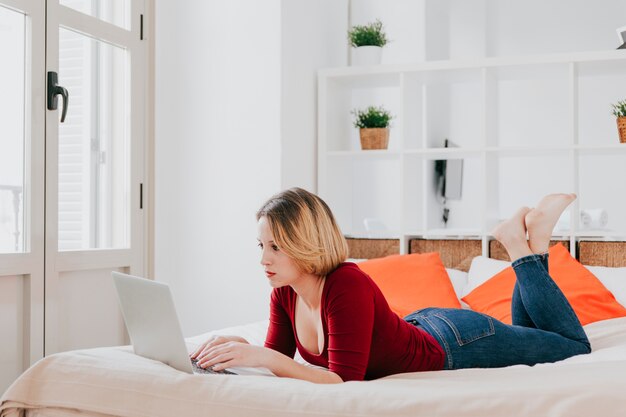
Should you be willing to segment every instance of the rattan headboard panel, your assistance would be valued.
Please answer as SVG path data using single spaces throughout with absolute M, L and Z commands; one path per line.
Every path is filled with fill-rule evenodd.
M 473 258 L 482 254 L 481 241 L 473 239 L 461 240 L 437 239 L 410 239 L 409 244 L 409 253 L 439 252 L 445 267 L 467 271 Z M 615 267 L 626 267 L 626 242 L 602 241 L 579 241 L 577 249 L 578 260 L 585 265 Z M 393 239 L 347 238 L 350 258 L 366 259 L 377 258 L 400 253 L 400 239 Z M 489 244 L 489 253 L 491 258 L 508 261 L 510 260 L 504 248 L 498 241 L 492 240 Z M 561 242 L 569 251 L 570 243 L 567 239 L 563 241 L 551 241 L 550 246 Z
M 592 241 L 580 241 L 578 244 L 578 258 L 581 263 L 585 265 L 615 267 L 626 267 L 626 242 Z
M 505 248 L 500 242 L 496 240 L 489 241 L 489 258 L 510 262 L 510 258 Z M 570 242 L 565 240 L 561 241 L 550 241 L 550 247 L 558 243 L 562 243 L 569 251 L 570 246 Z
M 452 268 L 468 272 L 473 258 L 482 254 L 482 244 L 481 240 L 443 240 L 411 239 L 409 243 L 409 253 L 416 253 L 439 252 L 440 256 L 445 267 Z
M 346 238 L 349 249 L 349 257 L 357 259 L 366 259 L 377 258 L 400 253 L 400 243 L 399 239 L 370 239 Z

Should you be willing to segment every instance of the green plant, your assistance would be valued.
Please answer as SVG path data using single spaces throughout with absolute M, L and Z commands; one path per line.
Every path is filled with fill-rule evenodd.
M 626 117 L 626 100 L 621 100 L 614 104 L 612 104 L 613 111 L 611 112 L 617 117 Z
M 358 128 L 385 128 L 389 126 L 393 116 L 381 106 L 378 107 L 370 106 L 367 109 L 363 110 L 356 109 L 351 112 L 355 117 L 354 122 L 354 126 Z
M 379 19 L 366 25 L 357 25 L 351 28 L 348 32 L 348 38 L 352 47 L 369 46 L 376 46 L 383 47 L 387 42 L 386 35 L 383 30 L 383 26 Z

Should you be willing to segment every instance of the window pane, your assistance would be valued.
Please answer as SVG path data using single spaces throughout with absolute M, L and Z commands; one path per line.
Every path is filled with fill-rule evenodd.
M 129 248 L 129 183 L 130 179 L 129 146 L 130 119 L 128 54 L 126 50 L 65 29 L 59 29 L 59 84 L 69 91 L 69 106 L 65 122 L 59 125 L 59 250 L 72 250 L 96 248 Z
M 61 5 L 74 9 L 88 15 L 93 16 L 126 29 L 130 29 L 129 17 L 130 13 L 130 0 L 59 0 Z
M 3 98 L 0 102 L 0 125 L 2 129 L 0 137 L 0 253 L 24 252 L 24 244 L 23 200 L 24 192 L 24 151 L 25 133 L 24 129 L 25 83 L 25 18 L 23 14 L 0 7 L 0 55 L 2 59 L 0 66 L 0 80 L 3 80 L 2 90 Z

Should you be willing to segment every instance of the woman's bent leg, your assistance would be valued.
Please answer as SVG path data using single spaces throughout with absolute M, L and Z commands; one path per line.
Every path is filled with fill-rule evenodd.
M 441 344 L 446 354 L 444 369 L 483 368 L 494 368 L 522 364 L 531 366 L 540 363 L 556 362 L 572 356 L 589 352 L 588 344 L 573 340 L 556 333 L 539 329 L 508 325 L 486 315 L 469 310 L 453 309 L 427 308 L 411 314 L 404 319 L 411 323 L 418 324 Z
M 532 320 L 528 314 L 524 305 L 521 299 L 519 288 L 519 284 L 516 280 L 512 296 L 511 312 L 512 314 L 512 324 L 515 325 L 532 328 L 536 328 L 537 327 Z M 542 254 L 542 265 L 544 266 L 545 270 L 549 272 L 548 265 L 548 259 L 547 254 Z
M 536 327 L 526 310 L 521 299 L 519 288 L 519 284 L 516 282 L 514 288 L 512 297 L 511 310 L 512 324 L 514 325 L 532 328 L 536 328 Z
M 544 265 L 546 255 L 530 255 L 514 261 L 512 265 L 517 277 L 520 299 L 528 315 L 537 328 L 558 334 L 562 336 L 590 347 L 588 339 L 572 307 L 562 292 L 549 275 Z

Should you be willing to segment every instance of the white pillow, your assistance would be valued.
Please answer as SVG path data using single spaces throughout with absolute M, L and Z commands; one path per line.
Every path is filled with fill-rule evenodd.
M 348 258 L 347 257 L 346 262 L 359 263 L 365 261 L 369 260 L 368 259 L 352 258 Z
M 449 268 L 445 268 L 447 272 L 456 294 L 458 299 L 460 299 L 466 286 L 468 282 L 468 273 L 460 270 Z
M 504 261 L 497 260 L 483 256 L 478 256 L 473 259 L 468 272 L 468 283 L 463 292 L 461 298 L 465 296 L 492 277 L 504 269 L 510 266 L 512 263 Z
M 599 279 L 602 283 L 615 297 L 618 302 L 624 306 L 626 306 L 626 267 L 613 267 L 591 266 L 584 266 Z
M 465 289 L 468 284 L 468 273 L 460 270 L 450 268 L 446 268 L 449 277 L 455 291 L 457 297 L 463 309 L 469 309 L 469 306 L 461 300 L 462 295 Z

